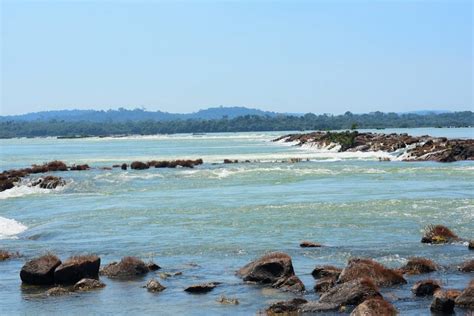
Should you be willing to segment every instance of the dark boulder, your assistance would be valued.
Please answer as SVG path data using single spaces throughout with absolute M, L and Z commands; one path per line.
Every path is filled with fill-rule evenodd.
M 219 284 L 221 284 L 218 282 L 208 282 L 210 283 L 206 283 L 191 285 L 183 290 L 189 293 L 193 293 L 197 294 L 206 293 L 211 291 Z
M 357 306 L 349 316 L 394 316 L 398 314 L 397 311 L 393 305 L 382 298 L 371 298 L 366 300 Z
M 68 169 L 65 163 L 61 161 L 56 160 L 48 163 L 46 165 L 48 171 L 67 171 Z
M 302 292 L 306 289 L 303 283 L 296 275 L 289 277 L 288 278 L 284 277 L 278 280 L 272 285 L 273 287 L 281 289 L 285 291 L 294 292 Z
M 32 182 L 31 185 L 34 186 L 38 186 L 43 189 L 53 189 L 59 186 L 63 186 L 66 184 L 65 180 L 64 180 L 60 177 L 50 176 L 50 175 L 38 179 Z
M 128 165 L 125 163 L 124 162 L 121 166 L 122 171 L 123 170 L 127 170 Z
M 20 272 L 20 277 L 23 283 L 27 284 L 36 285 L 50 285 L 54 284 L 54 272 L 56 268 L 62 263 L 59 258 L 51 254 L 47 254 L 29 261 L 23 266 Z
M 98 278 L 99 274 L 100 262 L 100 258 L 95 255 L 88 255 L 86 256 L 75 256 L 70 258 L 55 269 L 54 275 L 55 283 L 60 284 L 74 284 L 82 279 L 87 278 Z
M 96 279 L 84 278 L 79 281 L 74 285 L 73 289 L 76 291 L 87 291 L 102 288 L 106 286 L 104 283 Z
M 70 167 L 70 170 L 75 171 L 81 171 L 88 170 L 91 168 L 86 164 L 82 165 L 74 165 Z
M 100 270 L 100 274 L 108 277 L 115 278 L 131 278 L 143 275 L 150 271 L 146 264 L 141 260 L 135 257 L 125 257 L 119 262 L 113 262 L 107 265 Z
M 19 179 L 13 178 L 10 178 L 6 179 L 1 179 L 0 182 L 0 192 L 13 188 L 15 185 L 15 183 L 19 181 Z
M 135 162 L 132 162 L 130 166 L 132 170 L 133 169 L 139 170 L 148 169 L 149 167 L 150 166 L 146 163 L 138 161 L 133 161 Z
M 432 302 L 430 306 L 430 310 L 435 313 L 453 314 L 454 310 L 455 302 L 453 298 L 446 294 L 446 292 L 441 290 L 439 290 L 434 293 L 434 297 Z
M 149 271 L 156 271 L 160 269 L 161 269 L 161 267 L 155 263 L 151 261 L 147 263 L 146 264 L 146 265 Z
M 0 250 L 0 261 L 4 261 L 9 259 L 16 258 L 20 257 L 20 254 L 17 252 L 13 253 L 5 250 Z
M 412 292 L 417 296 L 430 296 L 432 295 L 441 288 L 439 282 L 434 280 L 428 279 L 430 280 L 424 280 L 416 282 L 412 288 Z
M 309 248 L 322 247 L 322 245 L 321 244 L 309 241 L 301 241 L 300 243 L 300 247 L 305 248 Z
M 146 287 L 149 292 L 160 292 L 166 289 L 166 287 L 160 284 L 157 280 L 153 279 L 152 279 L 150 280 L 149 280 L 145 287 Z
M 400 270 L 404 273 L 413 275 L 427 273 L 432 272 L 437 270 L 437 266 L 434 262 L 430 260 L 425 258 L 413 257 L 408 260 L 407 264 L 403 266 Z
M 371 279 L 379 286 L 390 286 L 400 284 L 406 284 L 407 282 L 399 272 L 395 270 L 386 267 L 379 263 L 378 263 L 371 259 L 355 258 L 349 260 L 348 264 L 343 270 L 340 275 L 338 279 L 338 283 L 342 283 L 361 278 L 367 277 Z

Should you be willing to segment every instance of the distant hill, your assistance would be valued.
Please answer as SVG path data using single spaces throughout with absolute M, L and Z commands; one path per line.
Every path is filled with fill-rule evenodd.
M 274 117 L 280 115 L 289 115 L 243 107 L 225 107 L 221 106 L 200 110 L 198 112 L 182 114 L 157 111 L 147 111 L 143 109 L 136 109 L 130 110 L 122 108 L 115 110 L 100 111 L 94 110 L 68 110 L 46 111 L 25 114 L 21 115 L 5 116 L 0 116 L 0 121 L 47 121 L 54 120 L 72 122 L 86 121 L 93 122 L 109 122 L 142 121 L 146 120 L 163 121 L 168 121 L 192 119 L 204 119 L 206 120 L 227 118 L 231 119 L 242 116 L 249 115 Z

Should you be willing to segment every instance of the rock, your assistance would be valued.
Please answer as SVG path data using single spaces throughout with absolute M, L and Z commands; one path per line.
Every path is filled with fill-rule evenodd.
M 167 288 L 165 287 L 158 282 L 157 280 L 153 279 L 151 279 L 145 286 L 149 292 L 160 292 Z
M 39 186 L 40 188 L 47 189 L 53 189 L 59 186 L 63 186 L 67 183 L 60 177 L 50 176 L 46 176 L 41 178 L 40 178 L 32 182 L 32 186 Z
M 455 234 L 448 228 L 442 225 L 430 225 L 425 228 L 425 231 L 421 241 L 423 243 L 431 243 L 436 244 L 447 243 L 459 240 L 459 237 Z
M 393 305 L 382 298 L 372 298 L 366 300 L 357 306 L 349 316 L 393 316 L 397 315 L 397 311 Z
M 135 257 L 124 257 L 119 263 L 115 262 L 110 263 L 100 270 L 100 274 L 113 278 L 132 278 L 138 276 L 143 275 L 149 272 L 147 265 L 141 260 Z
M 4 261 L 10 259 L 20 257 L 20 254 L 18 252 L 14 253 L 9 252 L 4 250 L 0 250 L 0 261 Z
M 36 285 L 50 285 L 54 284 L 54 272 L 56 268 L 62 263 L 59 258 L 51 254 L 47 254 L 35 259 L 28 261 L 22 268 L 20 272 L 20 277 L 23 283 L 27 284 Z
M 71 292 L 62 287 L 55 287 L 51 288 L 46 291 L 46 295 L 49 296 L 58 296 L 69 295 L 70 293 Z
M 8 179 L 4 179 L 0 180 L 0 192 L 13 188 L 15 186 L 15 182 L 18 182 L 19 180 L 20 179 L 10 178 Z
M 474 240 L 470 240 L 468 244 L 468 249 L 470 250 L 474 250 Z
M 228 298 L 224 296 L 222 296 L 216 301 L 218 302 L 225 305 L 237 305 L 239 304 L 239 300 L 235 298 Z
M 321 313 L 333 315 L 335 314 L 335 312 L 343 308 L 342 306 L 335 304 L 327 303 L 323 303 L 319 301 L 313 302 L 315 301 L 311 301 L 303 304 L 299 307 L 297 316 L 298 315 L 302 313 L 310 313 L 312 314 L 317 313 Z
M 54 273 L 54 277 L 55 283 L 60 284 L 72 284 L 76 283 L 82 279 L 87 278 L 98 278 L 99 274 L 100 262 L 100 258 L 95 255 L 89 255 L 87 256 L 75 256 L 70 258 L 56 268 Z
M 128 167 L 126 163 L 124 163 L 121 165 L 121 169 L 123 170 L 127 170 L 127 166 Z
M 458 267 L 459 271 L 466 272 L 473 272 L 474 270 L 474 259 L 472 259 L 464 262 Z
M 390 286 L 400 284 L 406 284 L 407 282 L 399 272 L 388 268 L 370 259 L 355 258 L 349 260 L 348 264 L 342 271 L 338 279 L 338 283 L 342 283 L 350 281 L 365 277 L 372 279 L 378 286 Z
M 409 259 L 406 265 L 401 268 L 401 271 L 404 273 L 413 275 L 418 274 L 420 274 L 432 272 L 437 270 L 437 266 L 434 262 L 430 260 L 425 258 L 414 257 Z
M 132 162 L 130 166 L 132 170 L 133 169 L 139 170 L 148 169 L 149 167 L 149 165 L 143 162 L 137 161 L 133 161 L 135 162 Z
M 161 269 L 161 267 L 155 263 L 151 261 L 146 264 L 146 265 L 149 271 L 156 271 L 160 269 Z
M 73 171 L 79 171 L 88 170 L 90 169 L 89 165 L 85 164 L 81 165 L 74 165 L 70 167 L 70 170 Z
M 201 165 L 204 161 L 202 159 L 199 159 L 195 160 L 184 160 L 164 161 L 152 161 L 148 162 L 148 165 L 157 168 L 172 168 L 181 167 L 192 168 L 197 165 Z
M 471 281 L 466 289 L 462 291 L 460 295 L 455 299 L 455 305 L 463 308 L 467 308 L 473 311 L 474 307 L 474 280 L 471 280 Z
M 52 161 L 48 163 L 47 162 L 47 167 L 48 171 L 67 171 L 68 169 L 65 163 L 61 161 L 59 161 L 55 160 L 57 161 Z
M 373 298 L 382 297 L 377 288 L 374 282 L 369 278 L 361 278 L 359 279 L 351 280 L 341 284 L 338 284 L 320 296 L 319 302 L 322 303 L 341 306 L 344 305 L 357 305 L 361 303 L 365 300 L 369 298 Z
M 304 289 L 303 283 L 295 276 L 290 255 L 282 253 L 276 252 L 274 253 L 270 253 L 248 264 L 236 272 L 245 282 L 254 282 L 262 284 L 270 284 L 274 287 L 281 288 L 285 290 L 291 290 L 291 291 L 303 288 Z
M 318 243 L 316 243 L 309 241 L 303 241 L 300 243 L 300 247 L 305 248 L 322 247 L 322 245 Z
M 315 292 L 319 293 L 323 293 L 328 291 L 330 289 L 335 286 L 337 279 L 337 277 L 333 276 L 327 276 L 329 277 L 324 277 L 319 279 L 316 283 L 314 287 Z
M 226 164 L 238 163 L 238 160 L 236 160 L 224 159 L 223 163 Z
M 318 279 L 316 278 L 331 277 L 339 277 L 342 271 L 342 269 L 334 266 L 328 265 L 325 265 L 321 266 L 316 266 L 313 270 L 311 274 L 312 274 L 313 278 Z
M 439 282 L 434 280 L 428 279 L 430 280 L 424 280 L 416 282 L 412 288 L 412 292 L 417 296 L 430 296 L 434 294 L 435 292 L 441 288 Z
M 448 314 L 452 314 L 454 312 L 454 308 L 455 304 L 454 299 L 448 296 L 444 291 L 439 290 L 437 291 L 436 291 L 432 302 L 430 306 L 431 311 L 436 313 L 436 312 Z
M 208 283 L 205 283 L 192 285 L 186 288 L 183 290 L 189 293 L 197 293 L 197 294 L 210 292 L 211 291 L 220 283 L 218 282 L 212 282 Z
M 269 306 L 265 311 L 266 315 L 272 316 L 275 315 L 284 315 L 286 316 L 297 315 L 299 310 L 301 306 L 302 305 L 308 302 L 306 299 L 298 298 L 294 298 L 294 299 L 287 301 L 283 301 L 277 302 Z
M 100 281 L 96 279 L 84 278 L 79 281 L 74 285 L 73 289 L 76 291 L 87 291 L 91 290 L 98 289 L 105 287 L 106 285 Z

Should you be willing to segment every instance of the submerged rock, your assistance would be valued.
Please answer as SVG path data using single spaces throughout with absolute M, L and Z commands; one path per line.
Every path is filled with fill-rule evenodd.
M 98 278 L 99 274 L 100 262 L 101 261 L 99 257 L 95 255 L 88 255 L 86 256 L 75 256 L 70 258 L 56 268 L 54 274 L 55 283 L 60 284 L 72 284 L 76 283 L 82 279 L 89 278 Z
M 441 288 L 439 282 L 434 280 L 428 279 L 430 280 L 424 280 L 416 282 L 412 288 L 412 292 L 417 296 L 430 296 L 434 294 L 435 292 Z
M 49 296 L 58 296 L 69 295 L 70 293 L 71 292 L 62 287 L 55 287 L 51 288 L 46 291 L 46 295 Z
M 318 247 L 322 247 L 322 245 L 321 244 L 309 241 L 301 241 L 300 243 L 300 247 L 305 248 L 311 248 Z
M 455 304 L 460 307 L 465 308 L 472 310 L 474 309 L 474 280 L 471 280 L 471 281 L 467 287 L 467 288 L 463 290 L 460 294 L 455 300 Z
M 299 289 L 304 288 L 303 284 L 295 275 L 290 255 L 283 253 L 276 252 L 274 253 L 270 253 L 248 264 L 237 271 L 237 275 L 247 282 L 254 282 L 262 284 L 269 284 L 275 287 L 281 287 L 287 290 Z
M 67 183 L 60 177 L 50 176 L 46 176 L 36 180 L 31 183 L 32 186 L 39 186 L 40 188 L 47 189 L 53 189 L 59 186 L 63 186 Z
M 9 252 L 5 250 L 0 250 L 0 261 L 4 261 L 9 259 L 14 258 L 20 257 L 20 255 L 17 251 L 16 253 Z
M 206 283 L 191 285 L 183 290 L 189 293 L 206 293 L 211 291 L 219 284 L 221 284 L 218 282 L 208 282 L 210 283 Z
M 230 298 L 223 296 L 222 296 L 216 301 L 218 302 L 225 305 L 237 305 L 239 304 L 239 300 L 235 298 Z
M 404 273 L 413 275 L 418 274 L 420 274 L 432 272 L 437 270 L 437 265 L 432 261 L 428 259 L 424 258 L 417 257 L 413 257 L 408 260 L 407 264 L 403 266 L 400 270 Z
M 79 171 L 88 170 L 90 169 L 89 165 L 85 164 L 81 165 L 74 165 L 70 167 L 70 170 L 75 171 Z
M 382 298 L 370 298 L 358 305 L 350 315 L 351 316 L 393 316 L 397 315 L 397 311 L 393 305 Z
M 113 278 L 131 278 L 143 275 L 150 271 L 146 264 L 140 259 L 135 257 L 123 257 L 120 262 L 113 262 L 105 266 L 100 270 L 100 274 Z
M 102 288 L 106 286 L 104 283 L 96 279 L 84 278 L 79 281 L 74 285 L 73 289 L 76 291 L 87 291 Z
M 430 225 L 425 228 L 425 231 L 421 241 L 423 243 L 429 243 L 438 244 L 447 243 L 459 240 L 459 237 L 455 234 L 447 227 L 442 225 Z
M 29 261 L 23 266 L 20 272 L 20 277 L 23 283 L 27 284 L 36 285 L 50 285 L 54 284 L 54 272 L 56 268 L 62 263 L 59 258 L 51 254 L 47 254 Z
M 160 284 L 157 280 L 153 279 L 152 279 L 150 280 L 149 280 L 145 287 L 146 287 L 149 292 L 160 292 L 166 289 L 166 287 Z
M 378 263 L 371 259 L 355 258 L 349 260 L 348 264 L 342 271 L 338 279 L 338 283 L 342 283 L 361 278 L 367 277 L 371 279 L 379 286 L 390 286 L 400 284 L 406 284 L 407 282 L 399 272 L 395 270 L 386 267 L 379 263 Z

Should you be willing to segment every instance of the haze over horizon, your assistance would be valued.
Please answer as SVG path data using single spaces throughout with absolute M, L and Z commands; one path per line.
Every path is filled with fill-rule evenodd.
M 67 2 L 55 1 L 31 2 L 6 0 L 1 2 L 1 84 L 0 115 L 11 115 L 48 110 L 129 108 L 144 107 L 148 110 L 178 113 L 187 113 L 214 106 L 244 106 L 268 111 L 297 113 L 390 112 L 406 112 L 418 110 L 473 110 L 472 2 L 460 0 L 431 2 L 345 1 L 238 2 L 188 1 L 177 3 L 165 1 L 123 2 Z

